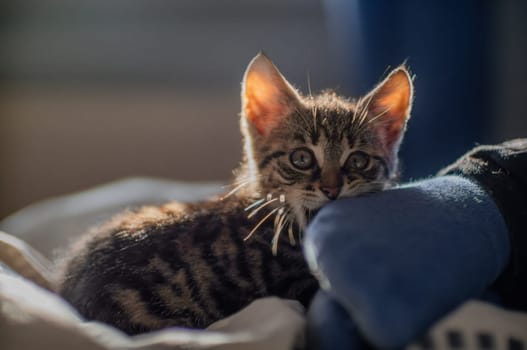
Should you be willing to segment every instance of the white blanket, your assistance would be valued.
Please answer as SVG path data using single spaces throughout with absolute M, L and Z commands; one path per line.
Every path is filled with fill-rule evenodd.
M 220 184 L 194 184 L 148 179 L 128 179 L 79 193 L 50 200 L 33 205 L 9 217 L 0 223 L 0 229 L 15 235 L 0 233 L 0 350 L 35 349 L 190 349 L 302 349 L 305 345 L 305 325 L 304 310 L 298 302 L 273 298 L 266 298 L 258 300 L 236 314 L 212 325 L 205 331 L 173 328 L 138 336 L 130 337 L 112 327 L 95 322 L 86 322 L 63 300 L 51 291 L 55 284 L 52 265 L 49 261 L 57 250 L 64 249 L 72 239 L 77 237 L 89 227 L 102 221 L 124 208 L 173 200 L 187 201 L 200 199 L 222 191 Z M 482 342 L 492 341 L 492 349 L 508 349 L 513 341 L 527 349 L 527 315 L 501 309 L 485 303 L 470 301 L 433 327 L 423 341 L 411 345 L 409 349 L 447 349 L 454 348 L 452 341 L 456 343 L 457 349 L 470 349 L 483 348 Z

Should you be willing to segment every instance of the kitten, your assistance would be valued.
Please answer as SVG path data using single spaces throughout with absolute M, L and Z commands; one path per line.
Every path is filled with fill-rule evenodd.
M 267 57 L 260 53 L 250 63 L 243 78 L 241 128 L 244 139 L 244 158 L 230 194 L 199 203 L 170 203 L 156 207 L 147 207 L 120 215 L 89 233 L 72 248 L 61 278 L 60 292 L 87 320 L 96 320 L 111 324 L 131 335 L 171 326 L 202 328 L 239 310 L 257 298 L 271 295 L 298 300 L 306 307 L 319 286 L 308 270 L 298 241 L 311 216 L 328 201 L 385 189 L 393 182 L 397 173 L 397 153 L 410 111 L 413 91 L 412 81 L 404 66 L 397 68 L 369 94 L 355 103 L 328 92 L 315 96 L 303 96 L 291 86 Z

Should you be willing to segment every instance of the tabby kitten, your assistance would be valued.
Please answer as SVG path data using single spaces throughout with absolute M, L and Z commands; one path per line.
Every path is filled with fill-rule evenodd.
M 87 319 L 109 323 L 129 334 L 135 334 L 171 326 L 202 328 L 239 310 L 257 298 L 271 295 L 297 300 L 307 306 L 319 285 L 307 267 L 299 244 L 301 233 L 314 213 L 328 201 L 384 189 L 394 181 L 397 168 L 397 153 L 410 111 L 412 99 L 412 81 L 404 66 L 397 68 L 369 94 L 355 103 L 328 92 L 315 96 L 303 96 L 290 85 L 266 56 L 260 53 L 250 63 L 243 78 L 241 128 L 244 139 L 244 158 L 231 193 L 199 203 L 183 204 L 175 202 L 156 207 L 147 207 L 120 215 L 89 233 L 72 248 L 61 277 L 60 294 L 67 300 Z

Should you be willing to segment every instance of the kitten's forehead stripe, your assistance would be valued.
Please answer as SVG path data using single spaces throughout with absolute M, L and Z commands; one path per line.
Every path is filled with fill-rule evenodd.
M 305 138 L 303 134 L 296 133 L 293 137 L 294 140 L 301 143 L 306 143 Z
M 315 127 L 310 134 L 312 144 L 315 145 L 317 145 L 319 141 L 320 135 L 320 129 Z

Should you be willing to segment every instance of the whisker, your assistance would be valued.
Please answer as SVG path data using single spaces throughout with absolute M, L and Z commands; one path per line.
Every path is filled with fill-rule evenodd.
M 296 221 L 300 229 L 301 230 L 305 228 L 306 226 L 306 221 L 305 214 L 302 209 L 303 208 L 297 207 L 294 210 L 295 218 L 296 216 Z
M 305 127 L 309 127 L 309 123 L 307 117 L 298 109 L 299 108 L 295 106 L 294 108 L 297 114 L 301 117 Z
M 313 116 L 314 128 L 315 133 L 316 133 L 317 119 L 318 106 L 315 104 L 313 108 L 313 113 L 312 111 Z
M 262 177 L 262 175 L 257 175 L 253 176 L 241 178 L 238 178 L 233 181 L 229 184 L 227 184 L 223 186 L 221 186 L 225 188 L 228 187 L 232 187 L 248 181 L 256 181 Z
M 255 225 L 255 226 L 244 239 L 244 241 L 248 240 L 256 231 L 269 217 L 280 209 L 281 209 L 281 207 L 277 207 L 270 212 Z
M 279 211 L 280 219 L 275 227 L 276 228 L 280 227 L 282 230 L 288 220 L 291 209 L 287 209 L 287 210 L 284 211 L 284 210 Z M 283 205 L 282 210 L 284 207 Z
M 380 118 L 384 115 L 389 111 L 389 108 L 383 111 L 370 119 L 367 118 L 368 112 L 368 107 L 371 102 L 372 98 L 371 96 L 364 109 L 361 113 L 359 117 L 358 124 L 356 127 L 356 132 L 360 132 L 361 131 L 366 127 Z
M 278 200 L 278 198 L 273 198 L 264 203 L 252 211 L 252 212 L 246 217 L 250 219 L 251 218 L 258 213 L 261 209 Z
M 360 117 L 363 113 L 364 110 L 362 106 L 363 102 L 363 98 L 361 97 L 359 98 L 358 99 L 356 105 L 357 107 L 354 112 L 353 118 L 351 119 L 351 123 L 354 130 L 357 129 L 360 125 Z
M 234 182 L 220 186 L 224 189 L 236 187 L 243 183 L 245 183 L 251 180 L 244 180 L 246 181 Z
M 316 128 L 317 110 L 317 106 L 314 102 L 314 98 L 312 94 L 310 76 L 309 71 L 307 75 L 308 90 L 309 94 L 309 98 L 311 99 L 312 105 L 311 112 L 313 119 L 313 123 L 314 133 L 316 133 Z
M 279 221 L 281 221 L 283 216 L 283 207 L 281 207 L 281 208 L 275 216 L 274 225 L 275 230 L 277 226 Z
M 289 222 L 288 233 L 290 243 L 294 246 L 296 245 L 296 241 L 294 237 L 293 226 L 293 220 L 288 219 Z
M 219 199 L 223 200 L 229 197 L 238 191 L 245 186 L 251 183 L 253 181 L 246 181 L 237 186 L 225 195 Z
M 311 87 L 310 74 L 308 70 L 307 75 L 307 82 L 309 97 L 312 98 L 313 98 Z
M 267 199 L 263 198 L 261 199 L 260 199 L 254 202 L 250 205 L 245 208 L 244 211 L 248 211 L 262 203 L 266 201 L 266 200 Z
M 278 222 L 278 226 L 275 231 L 275 233 L 272 239 L 272 251 L 273 255 L 277 255 L 278 244 L 278 240 L 281 232 L 284 225 L 284 219 L 286 218 L 287 214 L 288 213 L 283 213 L 283 206 L 281 209 L 282 213 Z
M 370 95 L 365 106 L 364 107 L 362 119 L 365 119 L 368 113 L 368 110 L 371 103 L 373 99 L 374 95 L 372 95 L 374 94 Z
M 316 134 L 317 132 L 317 118 L 318 106 L 312 100 L 312 105 L 311 112 L 313 119 L 313 133 Z M 313 100 L 312 96 L 311 99 Z
M 387 113 L 390 109 L 391 108 L 387 108 L 387 109 L 377 115 L 371 119 L 369 120 L 368 121 L 366 124 L 367 125 L 373 122 L 381 117 Z
M 365 106 L 361 107 L 362 108 L 359 113 L 358 120 L 358 124 L 357 126 L 358 130 L 361 130 L 362 126 L 366 120 L 369 111 L 368 110 L 370 104 L 373 99 L 373 95 L 370 95 L 367 101 L 366 102 Z M 360 103 L 361 105 L 363 101 L 363 100 L 361 98 Z

